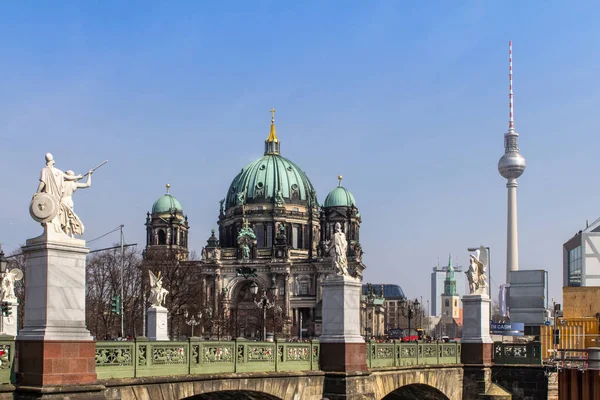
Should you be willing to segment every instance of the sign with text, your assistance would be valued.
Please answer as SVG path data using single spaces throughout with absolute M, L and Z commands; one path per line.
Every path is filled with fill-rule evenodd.
M 524 336 L 524 323 L 493 323 L 493 321 L 490 325 L 490 334 L 509 336 Z

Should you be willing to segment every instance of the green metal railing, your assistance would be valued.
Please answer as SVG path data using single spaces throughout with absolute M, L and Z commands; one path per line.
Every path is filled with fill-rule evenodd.
M 14 382 L 14 368 L 15 346 L 15 339 L 13 336 L 1 334 L 0 337 L 0 384 L 6 384 Z
M 515 343 L 509 343 L 495 342 L 493 345 L 493 359 L 494 363 L 504 365 L 517 364 L 542 365 L 542 349 L 541 342 Z
M 187 341 L 174 342 L 164 341 L 151 341 L 139 338 L 135 341 L 127 342 L 101 341 L 96 342 L 96 371 L 99 379 L 194 374 L 203 374 L 237 372 L 251 372 L 319 370 L 319 344 L 316 340 L 309 343 L 267 342 L 256 342 L 243 340 L 229 341 L 207 341 L 191 338 Z
M 461 343 L 419 343 L 415 342 L 407 343 L 398 342 L 388 343 L 379 343 L 372 341 L 367 343 L 367 366 L 370 368 L 393 367 L 400 366 L 424 365 L 460 364 Z

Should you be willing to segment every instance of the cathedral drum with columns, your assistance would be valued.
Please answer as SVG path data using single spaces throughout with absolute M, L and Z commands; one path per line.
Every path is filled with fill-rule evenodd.
M 350 273 L 361 278 L 364 267 L 359 236 L 361 217 L 352 194 L 342 186 L 342 176 L 338 177 L 339 183 L 327 196 L 323 204 L 319 205 L 316 192 L 307 176 L 296 164 L 280 155 L 280 141 L 275 133 L 274 110 L 273 109 L 269 136 L 266 140 L 264 155 L 243 168 L 231 183 L 225 197 L 221 200 L 218 221 L 218 233 L 213 230 L 202 252 L 200 261 L 186 261 L 188 224 L 178 201 L 168 193 L 157 201 L 146 223 L 148 234 L 145 256 L 162 247 L 172 248 L 181 261 L 197 267 L 202 296 L 198 301 L 205 308 L 209 307 L 227 321 L 228 337 L 262 338 L 264 328 L 276 337 L 299 337 L 308 338 L 320 335 L 322 290 L 320 283 L 335 273 L 329 252 L 336 223 L 340 223 L 348 242 L 348 268 Z

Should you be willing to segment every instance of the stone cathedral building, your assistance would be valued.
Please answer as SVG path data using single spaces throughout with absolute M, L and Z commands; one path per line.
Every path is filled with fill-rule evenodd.
M 273 306 L 269 311 L 271 318 L 280 324 L 273 323 L 274 330 L 281 334 L 297 336 L 301 325 L 303 337 L 320 335 L 321 282 L 329 275 L 334 273 L 329 248 L 336 223 L 340 223 L 348 241 L 348 269 L 361 278 L 364 268 L 360 238 L 361 217 L 352 193 L 342 186 L 341 175 L 337 186 L 327 194 L 323 203 L 319 204 L 316 191 L 308 177 L 299 166 L 281 155 L 281 142 L 276 133 L 273 109 L 269 135 L 264 143 L 264 155 L 246 166 L 234 177 L 220 204 L 218 219 L 218 232 L 213 231 L 202 250 L 200 261 L 188 260 L 188 221 L 178 200 L 168 192 L 155 202 L 146 220 L 147 236 L 145 255 L 158 250 L 167 250 L 182 262 L 189 263 L 196 268 L 202 290 L 201 304 L 223 314 L 228 321 L 232 336 L 255 337 L 261 323 L 256 301 L 265 292 Z M 250 289 L 254 282 L 258 287 L 258 294 L 254 295 Z

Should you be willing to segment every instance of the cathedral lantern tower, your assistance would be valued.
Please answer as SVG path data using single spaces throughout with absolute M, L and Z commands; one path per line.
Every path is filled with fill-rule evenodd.
M 167 255 L 171 256 L 174 255 L 180 260 L 187 260 L 189 255 L 188 246 L 188 235 L 189 227 L 187 216 L 184 215 L 182 207 L 178 200 L 169 193 L 170 189 L 170 184 L 166 184 L 166 194 L 157 199 L 153 204 L 152 211 L 147 213 L 146 226 L 147 233 L 146 242 L 146 246 L 144 252 L 144 258 L 149 259 L 154 255 L 161 254 L 161 257 Z
M 338 175 L 338 186 L 328 194 L 323 205 L 320 217 L 323 228 L 321 242 L 332 240 L 336 223 L 340 223 L 348 241 L 349 257 L 355 257 L 357 261 L 361 261 L 362 251 L 359 232 L 360 230 L 361 216 L 356 204 L 353 194 L 342 185 L 342 175 Z

